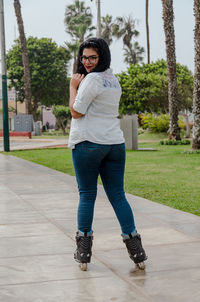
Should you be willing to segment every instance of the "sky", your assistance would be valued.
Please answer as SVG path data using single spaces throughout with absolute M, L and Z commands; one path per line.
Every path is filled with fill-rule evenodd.
M 66 42 L 70 42 L 70 38 L 65 31 L 64 20 L 64 15 L 66 6 L 72 4 L 74 0 L 20 0 L 25 30 L 26 37 L 31 36 L 40 38 L 45 37 L 51 38 L 60 46 Z M 194 65 L 194 48 L 193 37 L 194 27 L 193 0 L 174 0 L 174 11 L 175 19 L 174 24 L 175 28 L 176 52 L 177 62 L 187 66 L 193 73 Z M 140 34 L 137 40 L 142 47 L 146 48 L 145 5 L 145 0 L 101 0 L 101 16 L 108 14 L 113 16 L 113 19 L 119 16 L 131 16 L 137 20 L 136 27 Z M 163 32 L 162 8 L 161 0 L 149 0 L 149 16 L 150 38 L 150 58 L 152 62 L 162 58 L 166 59 L 164 30 Z M 13 4 L 13 0 L 4 0 L 4 14 L 5 22 L 6 48 L 7 52 L 12 47 L 14 39 L 19 36 Z M 128 66 L 124 63 L 123 52 L 123 46 L 121 41 L 114 39 L 111 48 L 112 63 L 110 64 L 115 74 L 122 71 L 126 71 Z M 97 14 L 95 1 L 85 0 L 85 5 L 91 7 L 93 15 L 93 22 L 96 26 L 96 16 Z M 145 53 L 144 62 L 148 61 Z

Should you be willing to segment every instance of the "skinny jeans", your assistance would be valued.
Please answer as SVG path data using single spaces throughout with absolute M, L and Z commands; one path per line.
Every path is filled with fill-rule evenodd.
M 89 232 L 92 230 L 92 226 L 94 211 L 94 207 L 97 194 L 97 185 L 98 177 L 100 174 L 104 189 L 111 204 L 114 210 L 121 227 L 122 233 L 127 234 L 134 232 L 135 228 L 134 216 L 131 208 L 125 196 L 124 187 L 124 176 L 126 152 L 124 143 L 120 144 L 106 145 L 93 143 L 88 141 L 84 141 L 75 145 L 75 149 L 72 150 L 72 156 L 80 198 L 79 202 L 77 219 L 78 225 L 78 230 L 82 232 Z

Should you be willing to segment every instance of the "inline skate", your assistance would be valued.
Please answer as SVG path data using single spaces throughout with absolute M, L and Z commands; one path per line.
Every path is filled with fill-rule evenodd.
M 127 248 L 129 255 L 129 256 L 134 262 L 138 268 L 143 270 L 145 269 L 145 265 L 144 261 L 147 260 L 147 257 L 145 252 L 142 246 L 141 238 L 140 234 L 138 234 L 135 230 L 135 232 L 134 234 L 124 235 L 122 234 L 123 241 L 125 244 Z
M 76 240 L 77 248 L 74 254 L 74 258 L 80 265 L 80 267 L 82 271 L 86 271 L 87 269 L 87 264 L 90 263 L 92 254 L 92 246 L 93 236 L 93 232 L 90 232 L 92 233 L 88 235 L 87 232 L 88 231 L 84 232 L 84 234 L 78 231 L 76 234 Z

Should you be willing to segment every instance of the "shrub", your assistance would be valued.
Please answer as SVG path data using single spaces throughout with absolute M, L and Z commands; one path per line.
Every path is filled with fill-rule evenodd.
M 191 150 L 187 151 L 184 151 L 183 154 L 187 154 L 191 155 L 196 154 L 200 154 L 200 150 Z
M 163 132 L 167 133 L 169 128 L 169 123 L 170 119 L 168 114 L 165 114 L 157 115 L 150 113 L 146 113 L 148 114 L 140 114 L 139 117 L 142 129 L 148 129 L 153 132 L 160 133 L 158 132 Z M 184 121 L 184 117 L 183 116 L 179 116 L 178 125 L 181 129 L 186 130 L 186 125 Z
M 188 145 L 190 144 L 190 140 L 178 140 L 180 141 L 172 140 L 164 140 L 160 141 L 160 144 L 163 145 Z
M 142 128 L 144 129 L 148 129 L 153 132 L 157 133 L 162 132 L 167 132 L 169 128 L 169 115 L 165 114 L 157 115 L 157 116 L 150 113 L 146 113 L 148 114 L 143 114 L 141 117 Z
M 180 128 L 181 129 L 186 130 L 186 123 L 184 121 L 184 117 L 183 116 L 179 116 L 178 125 Z

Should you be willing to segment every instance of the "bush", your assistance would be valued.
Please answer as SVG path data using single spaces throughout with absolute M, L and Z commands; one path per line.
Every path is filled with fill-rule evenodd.
M 163 113 L 168 112 L 169 107 L 168 96 L 168 74 L 166 61 L 162 59 L 150 64 L 143 64 L 130 65 L 127 71 L 117 75 L 122 89 L 122 93 L 119 110 L 121 115 L 145 112 L 150 112 Z M 178 91 L 177 99 L 179 110 L 191 109 L 192 105 L 193 87 L 193 76 L 191 71 L 185 66 L 178 63 L 176 64 Z
M 184 117 L 183 116 L 179 116 L 178 125 L 180 128 L 181 129 L 186 130 L 186 123 L 184 121 Z
M 153 132 L 158 133 L 163 132 L 167 133 L 169 128 L 169 123 L 170 119 L 168 114 L 165 114 L 157 115 L 150 113 L 146 113 L 148 114 L 140 114 L 139 117 L 142 129 L 148 129 Z M 180 128 L 181 129 L 186 130 L 186 125 L 184 121 L 184 117 L 183 116 L 179 116 L 178 125 Z
M 153 132 L 157 133 L 162 132 L 167 132 L 169 128 L 169 115 L 165 114 L 162 114 L 157 116 L 150 113 L 146 113 L 148 114 L 144 114 L 141 116 L 141 120 L 142 128 L 144 129 L 148 129 Z
M 160 141 L 160 144 L 163 145 L 188 145 L 190 144 L 190 140 L 178 140 L 180 141 L 172 140 L 164 140 Z
M 200 150 L 189 150 L 191 151 L 187 151 L 183 152 L 183 154 L 187 154 L 191 155 L 196 154 L 200 154 Z

